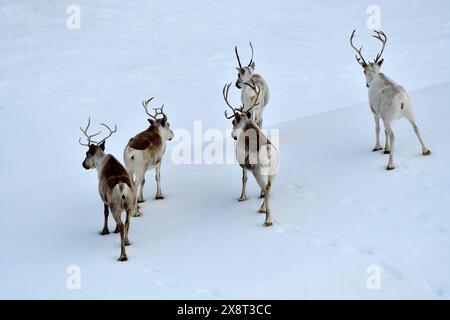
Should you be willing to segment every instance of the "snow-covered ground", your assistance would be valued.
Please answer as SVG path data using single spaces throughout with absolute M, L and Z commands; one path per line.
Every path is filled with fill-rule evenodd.
M 0 234 L 0 298 L 450 298 L 450 140 L 449 112 L 450 88 L 450 28 L 449 1 L 376 1 L 381 10 L 382 29 L 389 35 L 383 71 L 410 91 L 418 122 L 433 155 L 424 158 L 420 153 L 420 146 L 406 120 L 397 123 L 396 171 L 386 172 L 387 156 L 371 152 L 374 142 L 373 120 L 369 111 L 363 75 L 348 44 L 348 36 L 355 27 L 359 30 L 357 42 L 364 44 L 366 56 L 374 56 L 379 47 L 366 28 L 367 8 L 373 1 L 317 1 L 228 1 L 224 2 L 196 1 L 189 4 L 178 1 L 75 1 L 0 1 L 0 164 L 2 180 L 0 195 L 4 230 Z M 195 121 L 202 121 L 203 128 L 229 129 L 231 123 L 222 117 L 225 106 L 220 92 L 224 83 L 236 80 L 234 46 L 238 44 L 243 62 L 249 59 L 248 39 L 254 44 L 256 67 L 269 83 L 272 97 L 264 115 L 264 124 L 280 130 L 280 171 L 274 183 L 272 195 L 273 227 L 263 229 L 256 183 L 249 179 L 249 202 L 239 203 L 241 172 L 237 165 L 174 165 L 169 157 L 176 141 L 170 142 L 162 172 L 163 201 L 153 201 L 155 186 L 152 173 L 148 173 L 142 218 L 132 219 L 127 263 L 118 263 L 119 236 L 99 236 L 103 218 L 95 171 L 86 172 L 81 166 L 85 151 L 78 143 L 79 128 L 91 115 L 93 123 L 104 122 L 118 124 L 119 132 L 107 141 L 107 150 L 121 159 L 126 140 L 147 126 L 140 101 L 154 95 L 156 103 L 165 103 L 172 128 L 193 130 Z M 73 3 L 81 7 L 81 30 L 66 29 L 67 7 Z M 68 265 L 81 267 L 81 290 L 69 290 L 66 285 Z M 380 290 L 367 289 L 370 267 L 380 270 Z M 233 88 L 233 101 L 238 101 L 238 92 Z

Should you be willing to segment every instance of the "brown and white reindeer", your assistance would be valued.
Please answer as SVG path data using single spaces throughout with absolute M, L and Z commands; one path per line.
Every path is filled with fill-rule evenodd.
M 244 67 L 242 67 L 237 48 L 237 45 L 235 48 L 235 52 L 239 66 L 236 68 L 238 72 L 238 77 L 235 86 L 239 89 L 241 89 L 241 102 L 244 107 L 244 111 L 249 111 L 254 122 L 261 128 L 263 121 L 263 111 L 269 100 L 269 89 L 267 84 L 261 75 L 255 73 L 255 62 L 253 61 L 254 51 L 251 42 L 249 42 L 252 53 L 251 59 L 248 65 Z M 252 82 L 259 86 L 260 92 L 258 97 L 252 88 L 244 84 Z
M 104 204 L 104 226 L 101 235 L 109 234 L 108 225 L 108 215 L 110 210 L 116 222 L 116 228 L 115 233 L 120 232 L 121 242 L 121 253 L 118 261 L 127 261 L 125 247 L 130 244 L 128 236 L 131 215 L 139 212 L 136 197 L 135 188 L 126 170 L 114 156 L 104 153 L 106 139 L 110 137 L 113 133 L 117 131 L 117 126 L 112 130 L 105 124 L 100 124 L 109 130 L 109 134 L 105 138 L 98 142 L 96 142 L 91 139 L 101 133 L 88 134 L 88 130 L 90 125 L 90 117 L 88 123 L 85 129 L 79 127 L 87 139 L 87 143 L 82 143 L 80 138 L 79 143 L 83 146 L 89 147 L 86 153 L 86 157 L 82 164 L 85 169 L 97 169 L 99 182 L 98 189 L 102 200 Z M 121 214 L 125 210 L 126 214 L 125 225 L 122 221 Z
M 144 202 L 143 191 L 146 171 L 150 170 L 154 168 L 156 172 L 155 177 L 157 184 L 157 190 L 155 199 L 163 199 L 164 197 L 161 191 L 160 180 L 160 170 L 161 164 L 166 148 L 166 140 L 173 140 L 174 134 L 170 127 L 167 117 L 163 110 L 164 104 L 159 108 L 154 108 L 155 114 L 153 115 L 148 112 L 148 104 L 154 97 L 142 102 L 145 111 L 150 117 L 148 120 L 150 125 L 146 130 L 141 132 L 131 139 L 129 141 L 124 151 L 124 160 L 125 166 L 131 178 L 135 181 L 138 197 L 138 202 Z
M 242 185 L 242 192 L 239 201 L 244 201 L 248 199 L 246 193 L 247 171 L 251 171 L 261 189 L 261 196 L 264 200 L 258 212 L 266 214 L 264 226 L 272 226 L 272 221 L 269 203 L 270 194 L 272 183 L 278 169 L 278 151 L 260 129 L 256 123 L 252 120 L 251 110 L 258 105 L 258 97 L 261 91 L 258 85 L 253 82 L 244 84 L 254 91 L 256 98 L 251 106 L 247 107 L 244 105 L 238 108 L 234 108 L 228 101 L 228 94 L 231 83 L 224 86 L 223 91 L 223 96 L 226 103 L 233 113 L 230 117 L 225 110 L 225 117 L 228 119 L 234 118 L 232 122 L 233 126 L 231 137 L 236 140 L 236 157 L 239 164 L 243 170 Z
M 417 126 L 410 99 L 405 89 L 383 74 L 380 69 L 384 59 L 380 59 L 384 50 L 387 40 L 386 35 L 380 31 L 375 31 L 374 37 L 382 42 L 382 49 L 377 55 L 373 62 L 367 62 L 362 55 L 362 47 L 358 49 L 353 43 L 356 30 L 351 33 L 350 42 L 351 47 L 357 52 L 356 59 L 363 69 L 366 80 L 366 85 L 368 88 L 369 105 L 374 117 L 375 121 L 376 142 L 373 151 L 377 151 L 382 150 L 379 137 L 380 129 L 380 118 L 383 120 L 386 138 L 384 152 L 385 154 L 389 154 L 389 158 L 387 166 L 387 170 L 394 170 L 394 160 L 393 160 L 395 136 L 393 130 L 393 123 L 404 116 L 410 123 L 421 145 L 423 155 L 429 155 L 430 151 L 426 146 L 422 139 L 421 135 Z

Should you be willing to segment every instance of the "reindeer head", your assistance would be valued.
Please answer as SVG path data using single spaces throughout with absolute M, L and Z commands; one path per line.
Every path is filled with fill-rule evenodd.
M 256 92 L 256 97 L 252 106 L 246 111 L 244 111 L 244 106 L 241 106 L 238 108 L 233 107 L 228 101 L 228 94 L 231 83 L 225 85 L 223 89 L 223 96 L 226 103 L 229 107 L 232 110 L 233 114 L 229 116 L 225 110 L 225 118 L 230 119 L 234 118 L 232 122 L 233 128 L 231 135 L 234 140 L 237 140 L 240 134 L 245 131 L 252 122 L 252 116 L 250 110 L 259 104 L 257 103 L 260 91 L 259 86 L 255 84 L 253 80 L 250 80 L 252 84 L 248 83 L 243 83 L 251 88 Z
M 236 68 L 238 72 L 238 76 L 237 80 L 235 84 L 237 88 L 241 89 L 244 83 L 248 83 L 254 74 L 255 66 L 255 62 L 253 61 L 254 51 L 251 42 L 249 42 L 251 49 L 252 53 L 252 57 L 247 67 L 242 67 L 239 56 L 237 48 L 237 45 L 235 48 L 235 52 L 239 66 L 239 67 Z
M 382 31 L 378 31 L 374 30 L 375 35 L 371 35 L 382 42 L 382 49 L 377 55 L 373 62 L 367 63 L 363 57 L 361 51 L 362 51 L 362 47 L 359 49 L 356 48 L 353 43 L 353 39 L 355 35 L 356 30 L 354 30 L 351 35 L 350 40 L 350 44 L 353 49 L 358 53 L 355 56 L 357 61 L 361 66 L 363 68 L 366 79 L 366 86 L 369 87 L 369 85 L 375 76 L 380 72 L 380 68 L 384 60 L 385 59 L 380 59 L 384 50 L 387 39 L 386 35 Z
M 106 139 L 110 137 L 113 133 L 117 131 L 117 127 L 116 124 L 114 130 L 111 130 L 110 127 L 105 124 L 101 123 L 101 125 L 105 127 L 109 130 L 109 134 L 105 138 L 98 142 L 92 140 L 93 137 L 99 135 L 102 131 L 89 135 L 87 131 L 88 131 L 90 124 L 90 119 L 89 117 L 87 127 L 84 129 L 80 127 L 80 129 L 87 138 L 87 143 L 82 143 L 80 137 L 79 141 L 80 145 L 85 146 L 89 148 L 86 153 L 86 157 L 82 164 L 85 169 L 92 169 L 96 167 L 96 163 L 95 159 L 99 156 L 104 154 L 105 147 L 105 143 Z
M 153 97 L 149 99 L 141 102 L 145 110 L 146 114 L 150 116 L 148 120 L 151 126 L 158 127 L 163 139 L 166 140 L 171 140 L 174 138 L 174 134 L 172 130 L 170 129 L 170 125 L 168 121 L 167 122 L 167 117 L 165 113 L 163 112 L 164 104 L 159 108 L 152 108 L 156 111 L 153 115 L 148 112 L 148 106 L 149 102 L 155 97 Z M 158 116 L 162 116 L 163 117 L 158 117 Z

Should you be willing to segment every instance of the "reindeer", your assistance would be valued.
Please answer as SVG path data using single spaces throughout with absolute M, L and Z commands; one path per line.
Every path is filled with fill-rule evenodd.
M 266 214 L 264 226 L 272 226 L 272 220 L 269 205 L 269 200 L 272 183 L 278 168 L 278 153 L 276 149 L 252 119 L 251 110 L 258 105 L 258 98 L 261 91 L 258 85 L 253 82 L 251 83 L 245 83 L 245 85 L 251 88 L 255 94 L 255 99 L 250 107 L 241 106 L 240 108 L 234 108 L 228 101 L 228 94 L 231 83 L 224 86 L 223 91 L 223 96 L 226 103 L 233 113 L 230 117 L 225 110 L 225 115 L 226 119 L 232 119 L 233 129 L 231 135 L 233 139 L 237 141 L 236 146 L 236 157 L 239 164 L 243 170 L 242 185 L 242 192 L 239 201 L 244 201 L 248 199 L 246 193 L 247 171 L 251 171 L 261 189 L 261 196 L 265 198 L 258 212 Z
M 381 31 L 374 30 L 374 37 L 382 42 L 382 49 L 377 55 L 373 62 L 367 63 L 362 54 L 362 46 L 359 50 L 353 43 L 356 30 L 351 33 L 350 41 L 351 47 L 357 52 L 356 59 L 363 69 L 366 79 L 366 85 L 368 88 L 369 105 L 374 117 L 375 121 L 376 142 L 373 151 L 377 151 L 382 150 L 379 137 L 380 129 L 380 117 L 384 122 L 386 140 L 385 142 L 384 153 L 389 155 L 387 170 L 391 170 L 395 169 L 393 160 L 395 137 L 393 130 L 393 123 L 404 116 L 411 124 L 415 132 L 422 147 L 422 153 L 424 156 L 432 154 L 423 141 L 415 120 L 410 100 L 404 88 L 379 71 L 384 59 L 380 59 L 383 53 L 387 40 L 386 35 Z
M 161 163 L 166 147 L 166 140 L 173 140 L 174 134 L 170 127 L 167 117 L 163 110 L 164 104 L 159 108 L 154 108 L 155 114 L 153 115 L 148 112 L 148 104 L 154 97 L 142 102 L 146 114 L 150 116 L 148 120 L 150 125 L 145 131 L 141 132 L 131 139 L 129 141 L 124 151 L 124 158 L 125 166 L 131 178 L 135 180 L 138 191 L 138 203 L 144 202 L 143 191 L 145 180 L 145 172 L 154 168 L 156 172 L 155 177 L 157 184 L 157 190 L 155 199 L 164 199 L 161 189 L 160 182 L 160 171 Z
M 254 106 L 253 108 L 245 107 L 244 111 L 250 111 L 252 119 L 261 129 L 263 121 L 262 117 L 263 111 L 269 100 L 269 90 L 267 85 L 263 78 L 258 74 L 255 73 L 255 62 L 253 61 L 254 51 L 251 42 L 249 42 L 252 54 L 250 62 L 247 67 L 242 67 L 238 52 L 237 45 L 235 48 L 235 52 L 239 66 L 236 68 L 238 72 L 238 77 L 235 86 L 239 89 L 241 89 L 241 102 L 243 106 Z M 250 83 L 251 81 L 258 85 L 261 91 L 258 99 L 250 86 L 245 86 L 246 83 Z
M 91 139 L 101 133 L 99 132 L 89 135 L 88 131 L 90 124 L 90 117 L 88 123 L 85 129 L 79 128 L 87 138 L 87 143 L 82 143 L 80 138 L 79 143 L 83 146 L 89 147 L 86 153 L 86 157 L 82 164 L 86 170 L 96 168 L 98 173 L 99 184 L 98 188 L 100 196 L 104 203 L 104 226 L 101 235 L 109 234 L 108 225 L 108 215 L 110 210 L 116 222 L 116 229 L 114 233 L 120 232 L 121 240 L 121 253 L 118 261 L 127 261 L 125 246 L 130 245 L 128 234 L 131 215 L 139 212 L 136 200 L 136 195 L 134 186 L 125 169 L 115 157 L 109 154 L 104 154 L 105 146 L 105 142 L 111 135 L 117 131 L 117 125 L 113 130 L 105 124 L 100 124 L 109 130 L 109 134 L 104 139 L 99 142 L 94 141 Z M 121 214 L 124 209 L 126 212 L 125 226 L 121 218 Z

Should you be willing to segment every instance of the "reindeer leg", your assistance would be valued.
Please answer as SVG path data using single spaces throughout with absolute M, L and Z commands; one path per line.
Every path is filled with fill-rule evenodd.
M 388 160 L 387 170 L 392 170 L 395 168 L 394 165 L 393 155 L 394 151 L 395 136 L 391 126 L 391 123 L 389 123 L 385 121 L 385 126 L 387 133 L 389 137 L 390 146 L 389 161 Z
M 265 188 L 261 188 L 260 197 L 260 198 L 264 198 L 265 196 Z
M 266 216 L 266 220 L 265 218 L 264 226 L 268 227 L 273 225 L 271 224 L 273 224 L 270 211 L 269 204 L 269 200 L 271 187 L 273 176 L 269 175 L 268 180 L 265 191 L 265 196 L 263 204 L 261 208 L 262 210 L 264 206 Z
M 376 143 L 373 149 L 374 152 L 381 150 L 382 150 L 382 148 L 380 142 L 379 136 L 380 132 L 380 120 L 378 116 L 374 113 L 373 112 L 375 123 L 375 127 L 376 139 Z
M 132 214 L 131 210 L 127 207 L 126 209 L 126 213 L 125 230 L 125 237 L 124 242 L 125 240 L 125 246 L 129 246 L 130 244 L 130 242 L 128 236 L 129 229 L 130 223 L 130 218 Z
M 143 172 L 137 172 L 136 175 L 136 185 L 138 197 L 137 202 L 140 203 L 144 202 L 145 201 L 144 199 L 143 192 L 145 181 L 145 171 Z
M 157 192 L 155 198 L 155 199 L 160 200 L 160 199 L 164 199 L 164 197 L 161 191 L 160 180 L 160 170 L 161 162 L 159 162 L 155 169 L 155 177 L 157 184 Z
M 412 126 L 414 131 L 417 136 L 422 147 L 422 154 L 425 155 L 430 155 L 431 153 L 429 149 L 426 146 L 422 139 L 419 129 L 416 124 L 415 121 L 414 116 L 410 115 L 406 115 L 405 117 L 406 117 Z
M 246 184 L 248 179 L 247 176 L 247 170 L 245 169 L 241 169 L 243 170 L 242 181 L 242 190 L 241 195 L 239 199 L 239 201 L 244 201 L 248 200 L 248 198 L 246 194 Z
M 108 227 L 108 221 L 109 209 L 107 204 L 104 204 L 104 225 L 103 230 L 99 233 L 102 235 L 106 235 L 110 233 Z
M 116 214 L 116 221 L 118 226 L 119 226 L 121 241 L 121 253 L 119 259 L 118 257 L 118 261 L 127 261 L 127 258 L 125 248 L 125 229 L 121 219 L 121 214 L 120 210 L 117 210 L 115 214 Z
M 385 130 L 385 141 L 384 154 L 390 154 L 390 149 L 389 134 L 387 130 Z
M 135 217 L 139 217 L 143 215 L 143 214 L 140 210 L 140 209 L 136 200 L 136 198 L 134 198 L 134 202 L 132 216 Z
M 264 193 L 264 200 L 265 198 L 266 200 L 267 191 L 267 181 L 268 181 L 265 177 L 268 175 L 262 175 L 258 168 L 257 168 L 253 170 L 252 171 L 252 172 L 257 182 L 261 189 L 261 193 Z M 266 213 L 266 206 L 267 202 L 266 201 L 265 199 L 263 203 L 259 210 L 259 212 L 263 214 Z

